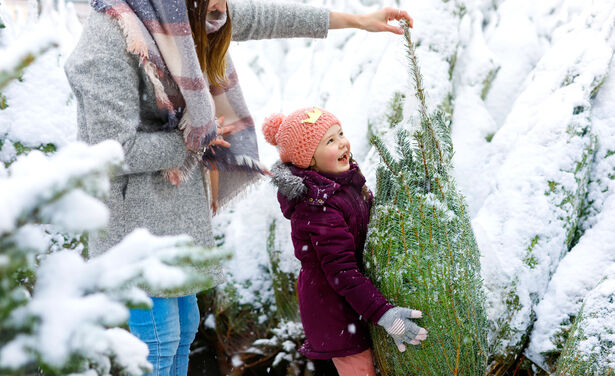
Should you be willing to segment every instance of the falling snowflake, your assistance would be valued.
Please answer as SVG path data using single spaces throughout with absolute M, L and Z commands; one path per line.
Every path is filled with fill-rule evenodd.
M 352 324 L 352 323 L 348 325 L 348 328 L 349 332 L 353 334 L 356 333 L 356 328 L 355 324 Z

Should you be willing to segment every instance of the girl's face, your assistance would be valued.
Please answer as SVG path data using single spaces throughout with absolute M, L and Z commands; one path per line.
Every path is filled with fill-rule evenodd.
M 207 9 L 207 13 L 211 13 L 215 11 L 218 11 L 222 13 L 226 12 L 227 6 L 227 1 L 225 0 L 209 0 Z
M 316 149 L 310 165 L 314 170 L 329 173 L 340 173 L 348 170 L 350 166 L 349 164 L 350 154 L 350 144 L 344 135 L 340 125 L 336 123 L 326 132 Z

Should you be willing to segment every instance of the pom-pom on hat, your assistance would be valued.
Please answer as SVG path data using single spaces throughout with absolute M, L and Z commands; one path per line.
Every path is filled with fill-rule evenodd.
M 290 162 L 296 166 L 302 168 L 307 168 L 321 139 L 331 126 L 341 123 L 334 115 L 327 111 L 316 107 L 311 107 L 298 110 L 285 117 L 283 114 L 274 114 L 265 119 L 262 130 L 266 140 L 271 144 L 278 147 L 281 160 L 285 163 Z

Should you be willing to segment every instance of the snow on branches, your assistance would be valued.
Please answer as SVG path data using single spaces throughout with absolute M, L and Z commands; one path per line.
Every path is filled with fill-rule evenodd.
M 227 256 L 227 252 L 219 250 L 209 251 L 195 245 L 188 236 L 156 237 L 143 230 L 136 230 L 116 246 L 102 255 L 87 261 L 71 249 L 47 255 L 43 229 L 38 225 L 45 224 L 72 231 L 92 231 L 102 229 L 108 221 L 108 209 L 96 198 L 108 194 L 109 174 L 120 167 L 124 157 L 121 146 L 116 141 L 107 141 L 93 146 L 78 143 L 70 144 L 49 158 L 36 150 L 17 160 L 0 179 L 0 254 L 0 292 L 3 297 L 0 307 L 0 370 L 4 374 L 21 374 L 39 369 L 52 374 L 81 374 L 93 371 L 103 376 L 120 371 L 129 375 L 139 375 L 152 369 L 147 360 L 147 346 L 119 326 L 126 325 L 129 308 L 151 306 L 151 301 L 143 289 L 156 294 L 172 294 L 189 286 L 204 289 L 214 286 L 212 278 L 201 270 Z

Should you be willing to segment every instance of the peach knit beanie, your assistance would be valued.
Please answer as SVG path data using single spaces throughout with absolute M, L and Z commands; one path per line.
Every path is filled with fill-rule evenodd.
M 302 168 L 307 168 L 321 139 L 330 127 L 336 124 L 340 124 L 339 120 L 332 114 L 325 110 L 316 107 L 297 110 L 286 117 L 282 114 L 274 114 L 265 119 L 262 129 L 266 140 L 271 144 L 278 147 L 280 155 L 281 161 L 285 163 L 290 162 L 296 166 Z

